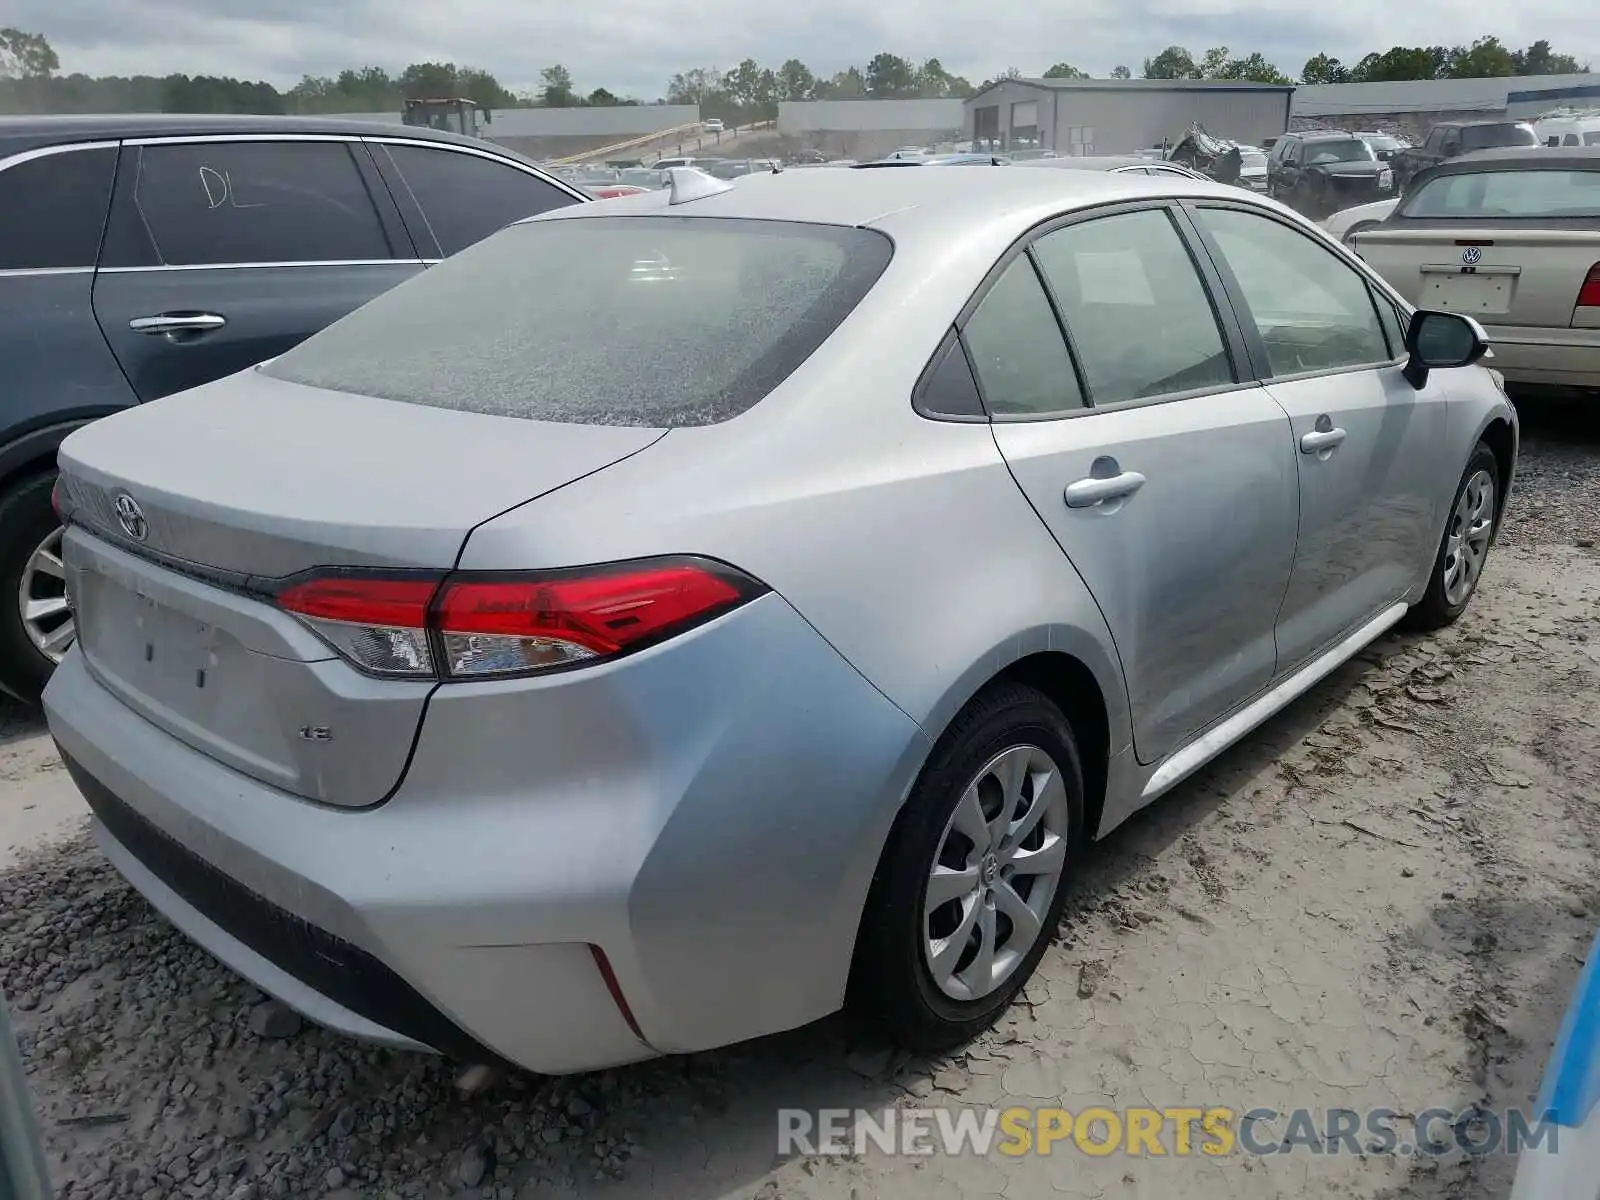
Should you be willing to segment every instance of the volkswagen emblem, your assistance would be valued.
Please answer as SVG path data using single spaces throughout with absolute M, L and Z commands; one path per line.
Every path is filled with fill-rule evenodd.
M 114 501 L 114 511 L 122 530 L 128 537 L 141 542 L 146 540 L 149 530 L 147 521 L 139 505 L 132 496 L 124 492 L 117 495 Z
M 1482 254 L 1481 249 L 1476 246 L 1470 246 L 1463 250 L 1462 257 L 1463 264 L 1468 265 L 1472 265 L 1476 264 L 1481 260 Z

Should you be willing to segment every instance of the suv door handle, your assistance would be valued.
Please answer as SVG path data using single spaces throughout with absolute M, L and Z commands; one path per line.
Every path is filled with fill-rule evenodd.
M 133 331 L 149 335 L 165 335 L 200 334 L 224 327 L 227 323 L 226 318 L 215 313 L 167 313 L 134 318 L 129 321 L 129 328 Z
M 1334 428 L 1313 430 L 1303 435 L 1300 440 L 1301 452 L 1308 454 L 1316 454 L 1335 449 L 1346 439 L 1347 433 L 1344 428 Z
M 1146 477 L 1138 472 L 1125 471 L 1109 477 L 1090 477 L 1076 481 L 1065 488 L 1064 497 L 1066 505 L 1071 508 L 1086 508 L 1101 505 L 1108 501 L 1122 499 L 1132 495 L 1146 483 Z

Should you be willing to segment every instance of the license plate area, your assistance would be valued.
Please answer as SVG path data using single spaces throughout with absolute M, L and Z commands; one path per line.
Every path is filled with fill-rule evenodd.
M 250 653 L 227 631 L 163 603 L 148 594 L 91 569 L 78 574 L 75 598 L 79 631 L 85 654 L 101 671 L 117 677 L 128 689 L 161 705 L 188 713 L 211 706 L 210 699 L 226 682 L 229 665 L 236 666 Z
M 1457 268 L 1424 268 L 1422 294 L 1419 306 L 1470 315 L 1509 313 L 1515 297 L 1517 272 L 1508 270 L 1480 270 L 1464 272 Z

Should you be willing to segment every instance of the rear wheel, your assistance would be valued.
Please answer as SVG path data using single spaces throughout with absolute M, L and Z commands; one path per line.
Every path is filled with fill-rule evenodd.
M 1406 624 L 1414 630 L 1433 630 L 1452 624 L 1465 610 L 1480 580 L 1489 552 L 1500 501 L 1497 461 L 1491 449 L 1481 441 L 1475 448 L 1453 498 L 1444 533 L 1424 597 L 1407 614 Z
M 1030 977 L 1050 943 L 1068 892 L 1066 883 L 1082 820 L 1082 773 L 1073 734 L 1062 713 L 1039 692 L 1017 684 L 1001 684 L 976 697 L 939 740 L 893 830 L 870 891 L 852 974 L 852 1002 L 891 1037 L 918 1052 L 939 1052 L 964 1043 L 992 1024 Z
M 0 686 L 28 703 L 36 703 L 50 675 L 70 647 L 76 634 L 73 616 L 66 597 L 65 575 L 61 559 L 62 530 L 52 508 L 50 499 L 56 476 L 52 471 L 29 476 L 0 499 L 0 609 Z

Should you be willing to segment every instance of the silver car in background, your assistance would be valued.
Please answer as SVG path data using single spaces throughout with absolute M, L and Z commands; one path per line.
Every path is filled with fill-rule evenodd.
M 1479 359 L 1483 334 L 1467 317 L 1414 311 L 1360 262 L 1285 207 L 1236 188 L 1176 177 L 1022 169 L 998 171 L 799 171 L 723 182 L 679 171 L 670 188 L 523 221 L 387 294 L 266 365 L 88 426 L 63 444 L 59 501 L 80 638 L 44 695 L 51 731 L 94 812 L 99 845 L 136 888 L 209 951 L 312 1018 L 355 1036 L 561 1073 L 722 1045 L 810 1022 L 850 1002 L 908 1047 L 951 1048 L 994 1021 L 1047 952 L 1085 843 L 1119 825 L 1401 620 L 1439 627 L 1462 613 L 1479 579 L 1515 468 L 1517 418 Z

